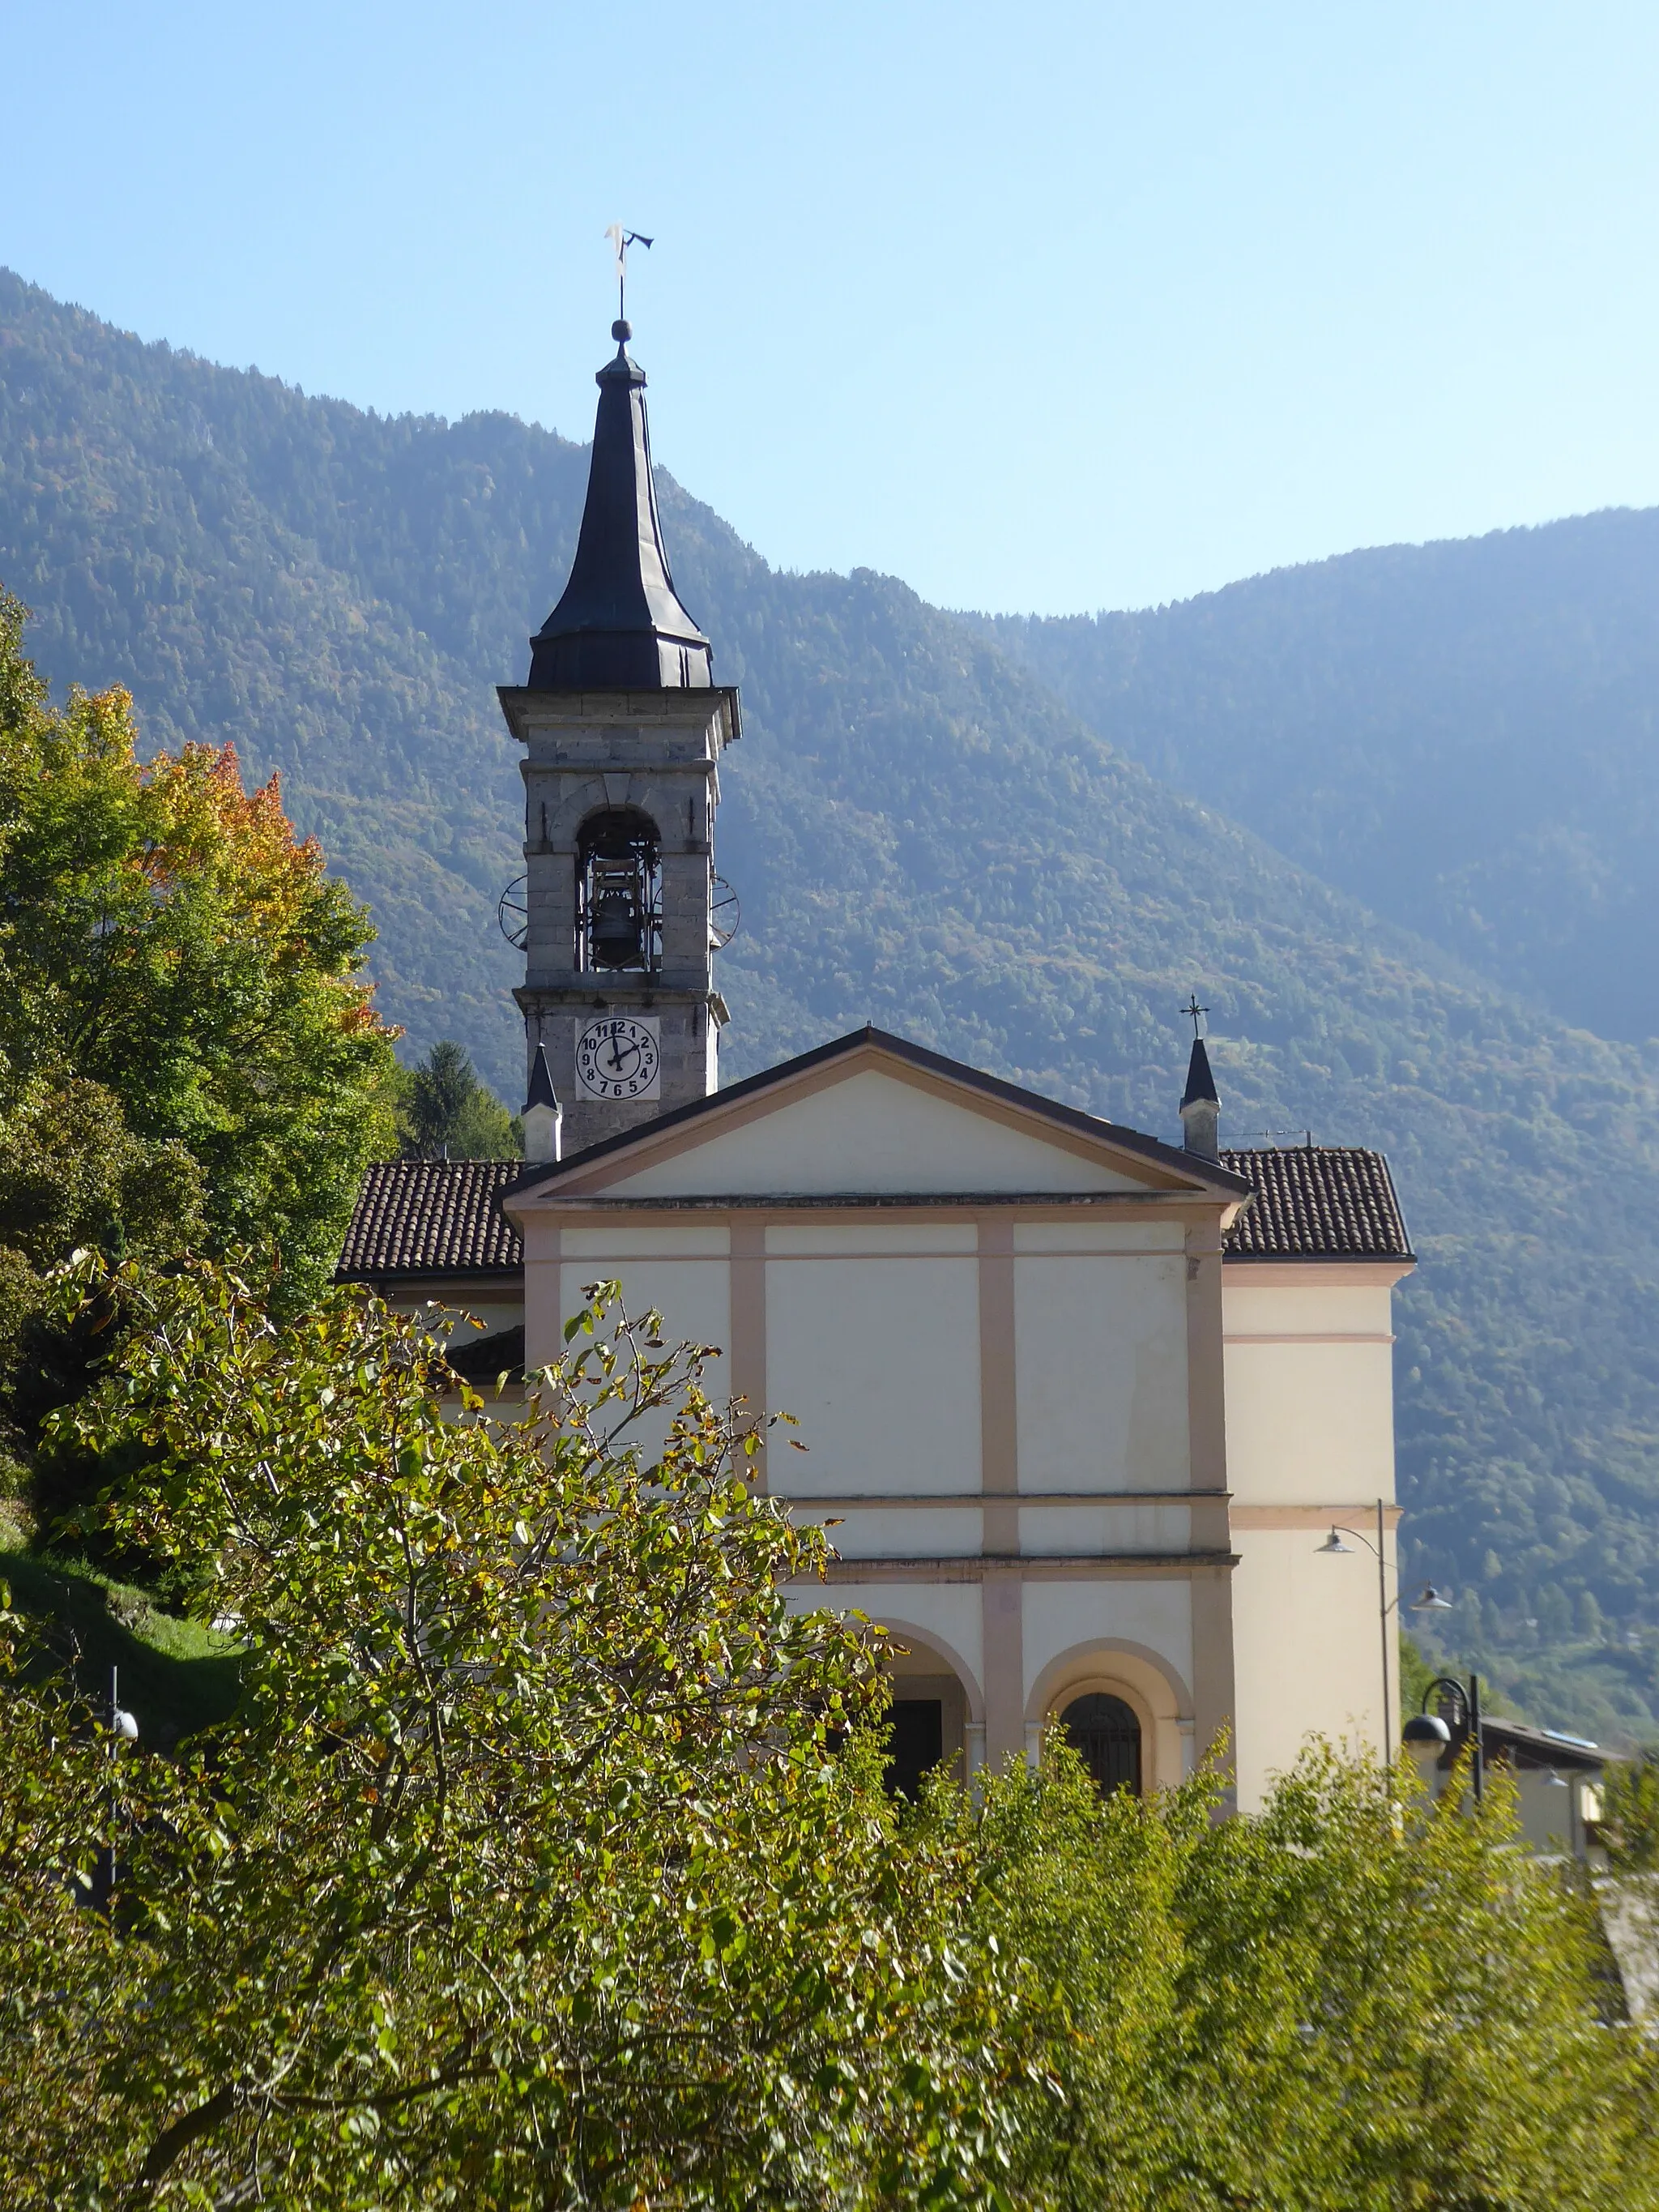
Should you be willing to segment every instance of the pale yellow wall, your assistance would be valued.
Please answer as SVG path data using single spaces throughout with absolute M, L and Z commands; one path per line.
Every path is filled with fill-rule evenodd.
M 1328 1333 L 1369 1337 L 1390 1335 L 1392 1329 L 1392 1287 L 1389 1278 L 1399 1271 L 1386 1265 L 1370 1280 L 1353 1279 L 1359 1269 L 1342 1264 L 1328 1267 L 1316 1261 L 1279 1267 L 1235 1261 L 1224 1270 L 1224 1313 L 1227 1328 L 1242 1332 L 1295 1332 L 1310 1335 Z
M 832 1586 L 791 1588 L 785 1595 L 790 1611 L 799 1613 L 830 1609 L 846 1613 L 861 1613 L 874 1625 L 890 1626 L 902 1643 L 908 1627 L 928 1639 L 927 1649 L 937 1652 L 963 1683 L 971 1711 L 981 1710 L 982 1639 L 981 1592 L 976 1583 L 839 1583 Z
M 793 1464 L 774 1449 L 771 1463 L 776 1476 L 772 1491 L 798 1502 L 798 1516 L 804 1521 L 823 1521 L 833 1516 L 837 1524 L 829 1529 L 830 1540 L 838 1555 L 846 1559 L 923 1557 L 969 1557 L 981 1552 L 981 1510 L 976 1506 L 955 1507 L 819 1508 L 799 1486 L 798 1455 Z
M 1191 1770 L 1194 1755 L 1192 1696 L 1192 1586 L 1187 1580 L 1135 1577 L 1125 1579 L 1025 1581 L 1022 1628 L 1026 1756 L 1035 1759 L 1044 1733 L 1078 1697 L 1099 1690 L 1120 1697 L 1133 1709 L 1141 1726 L 1143 1785 L 1150 1790 L 1176 1787 Z
M 1050 1678 L 1041 1702 L 1046 1711 L 1071 1693 L 1066 1685 L 1109 1668 L 1110 1646 L 1129 1644 L 1156 1655 L 1189 1691 L 1192 1674 L 1191 1583 L 1184 1577 L 1135 1577 L 1121 1579 L 1029 1580 L 1025 1584 L 1022 1638 L 1025 1698 L 1029 1705 L 1046 1674 Z
M 1547 1770 L 1525 1769 L 1510 1776 L 1516 1788 L 1516 1813 L 1527 1843 L 1535 1852 L 1581 1855 L 1584 1849 L 1583 1825 L 1580 1815 L 1585 1782 L 1579 1770 L 1560 1770 L 1560 1783 L 1551 1784 Z
M 1489 1790 L 1513 1789 L 1515 1812 L 1525 1847 L 1540 1855 L 1586 1856 L 1595 1850 L 1586 1833 L 1586 1822 L 1598 1822 L 1602 1815 L 1605 1768 L 1588 1774 L 1583 1768 L 1563 1766 L 1553 1771 L 1559 1778 L 1552 1783 L 1548 1768 L 1510 1768 L 1505 1762 L 1489 1758 L 1487 1771 Z M 1441 1797 L 1451 1783 L 1452 1774 L 1430 1763 L 1419 1765 L 1419 1772 L 1436 1797 Z M 1463 1776 L 1463 1788 L 1468 1787 L 1467 1773 Z
M 1390 1294 L 1386 1285 L 1254 1284 L 1225 1269 L 1223 1291 L 1229 1485 L 1237 1501 L 1252 1504 L 1393 1500 L 1394 1485 Z
M 1246 1811 L 1259 1806 L 1273 1773 L 1291 1768 L 1305 1741 L 1315 1735 L 1375 1755 L 1381 1740 L 1382 1662 L 1376 1561 L 1356 1539 L 1347 1557 L 1321 1554 L 1325 1528 L 1303 1527 L 1283 1529 L 1234 1529 L 1234 1549 L 1241 1559 L 1232 1584 L 1237 1717 L 1237 1752 L 1240 1804 Z M 1396 1735 L 1400 1723 L 1396 1661 L 1391 1614 L 1389 1650 L 1392 1720 Z M 1387 1594 L 1392 1600 L 1395 1589 L 1391 1538 Z M 1364 1529 L 1363 1516 L 1350 1524 Z
M 625 1308 L 636 1320 L 653 1306 L 662 1311 L 665 1345 L 687 1340 L 720 1348 L 703 1370 L 703 1387 L 716 1407 L 723 1408 L 731 1393 L 727 1352 L 730 1333 L 729 1267 L 723 1258 L 694 1259 L 665 1256 L 674 1247 L 659 1232 L 657 1256 L 594 1255 L 564 1261 L 560 1271 L 560 1324 L 581 1308 L 583 1289 L 598 1276 L 620 1279 Z M 653 1417 L 628 1431 L 647 1464 L 659 1453 L 667 1431 L 666 1419 Z
M 459 1290 L 435 1299 L 388 1297 L 386 1303 L 394 1310 L 410 1314 L 424 1314 L 443 1310 L 455 1315 L 468 1316 L 485 1324 L 483 1331 L 472 1329 L 463 1322 L 455 1329 L 454 1340 L 458 1346 L 482 1339 L 483 1334 L 493 1334 L 518 1326 L 524 1321 L 523 1299 L 471 1298 Z
M 1018 1515 L 1022 1549 L 1029 1554 L 1054 1556 L 1088 1553 L 1157 1553 L 1185 1551 L 1191 1539 L 1191 1509 L 1182 1504 L 1140 1504 L 1103 1506 L 1068 1504 L 1022 1505 Z
M 1017 1253 L 1099 1254 L 1155 1253 L 1184 1255 L 1186 1231 L 1179 1220 L 1121 1221 L 1095 1214 L 1085 1220 L 1015 1220 L 1012 1242 Z
M 592 1259 L 723 1257 L 731 1251 L 730 1231 L 723 1221 L 634 1224 L 619 1219 L 592 1229 L 566 1227 L 562 1238 L 562 1255 L 568 1260 Z
M 1052 1254 L 1015 1258 L 1019 1483 L 1022 1491 L 1182 1489 L 1189 1484 L 1185 1261 L 1181 1255 L 1153 1253 L 1127 1256 Z
M 1376 1562 L 1363 1539 L 1376 1543 L 1376 1501 L 1394 1502 L 1391 1289 L 1383 1269 L 1367 1279 L 1314 1264 L 1300 1270 L 1259 1272 L 1244 1264 L 1223 1270 L 1228 1475 L 1233 1498 L 1232 1543 L 1241 1562 L 1232 1578 L 1240 1801 L 1247 1808 L 1259 1803 L 1273 1771 L 1287 1770 L 1313 1735 L 1375 1753 L 1382 1747 L 1382 1661 Z M 1396 1612 L 1389 1616 L 1391 1725 L 1398 1730 Z M 1320 1553 L 1334 1522 L 1354 1532 L 1348 1557 Z M 1397 1595 L 1391 1533 L 1386 1596 Z
M 765 1231 L 765 1249 L 769 1257 L 831 1257 L 879 1259 L 893 1256 L 959 1256 L 977 1255 L 978 1232 L 974 1220 L 940 1219 L 896 1222 L 873 1220 L 849 1223 L 834 1220 L 778 1222 L 769 1224 Z
M 806 1454 L 773 1451 L 774 1486 L 805 1496 L 879 1489 L 905 1492 L 958 1492 L 979 1488 L 981 1465 L 978 1269 L 973 1259 L 890 1257 L 877 1261 L 822 1256 L 795 1261 L 769 1260 L 766 1268 L 767 1376 L 770 1409 L 794 1415 Z
M 1059 1192 L 1130 1191 L 1146 1187 L 1138 1180 L 877 1070 L 867 1068 L 618 1181 L 609 1188 L 618 1195 L 993 1192 L 1040 1189 Z

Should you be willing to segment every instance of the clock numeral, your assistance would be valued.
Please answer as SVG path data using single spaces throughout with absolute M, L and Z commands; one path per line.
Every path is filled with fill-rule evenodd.
M 659 1040 L 647 1026 L 631 1018 L 608 1016 L 592 1020 L 577 1033 L 574 1065 L 580 1086 L 592 1096 L 605 1100 L 635 1099 L 653 1092 L 659 1074 Z

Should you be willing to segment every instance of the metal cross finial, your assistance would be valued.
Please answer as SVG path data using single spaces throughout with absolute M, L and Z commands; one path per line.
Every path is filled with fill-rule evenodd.
M 628 248 L 636 244 L 649 249 L 654 242 L 651 237 L 627 230 L 621 223 L 608 226 L 605 234 L 613 246 L 619 290 L 618 321 L 626 321 L 625 297 L 626 258 Z
M 1211 1011 L 1206 1006 L 1200 1006 L 1196 1000 L 1195 992 L 1189 995 L 1189 1001 L 1180 1010 L 1193 1020 L 1195 1042 L 1201 1036 L 1200 1020 Z

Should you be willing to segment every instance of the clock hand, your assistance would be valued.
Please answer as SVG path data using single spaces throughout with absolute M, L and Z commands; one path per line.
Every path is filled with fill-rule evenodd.
M 618 1040 L 614 1036 L 611 1041 L 611 1065 L 613 1070 L 620 1070 L 622 1063 Z

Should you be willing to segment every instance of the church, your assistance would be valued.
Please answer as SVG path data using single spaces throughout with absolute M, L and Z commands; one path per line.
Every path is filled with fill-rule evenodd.
M 793 1601 L 858 1610 L 897 1637 L 892 1760 L 901 1786 L 941 1761 L 960 1776 L 1036 1753 L 1046 1726 L 1063 1722 L 1103 1787 L 1167 1788 L 1222 1741 L 1237 1803 L 1250 1809 L 1310 1735 L 1376 1751 L 1397 1734 L 1391 1291 L 1414 1262 L 1386 1161 L 1373 1151 L 1318 1146 L 1224 1150 L 1206 1048 L 1195 1038 L 1176 1146 L 1044 1097 L 898 1036 L 866 1027 L 722 1090 L 719 1040 L 729 1018 L 714 973 L 728 895 L 714 864 L 721 778 L 742 732 L 738 691 L 715 682 L 714 648 L 676 594 L 653 489 L 642 374 L 620 321 L 600 390 L 585 510 L 567 588 L 532 642 L 527 680 L 498 694 L 525 776 L 526 1160 L 386 1162 L 367 1176 L 338 1270 L 404 1308 L 434 1298 L 470 1310 L 489 1332 L 462 1357 L 478 1376 L 552 1361 L 585 1284 L 617 1277 L 633 1310 L 659 1306 L 670 1334 L 718 1346 L 710 1391 L 794 1418 L 805 1452 L 774 1450 L 756 1475 L 798 1516 L 834 1522 L 835 1565 Z

